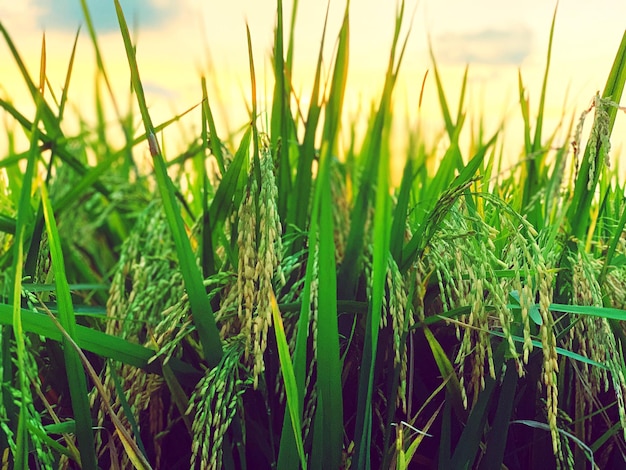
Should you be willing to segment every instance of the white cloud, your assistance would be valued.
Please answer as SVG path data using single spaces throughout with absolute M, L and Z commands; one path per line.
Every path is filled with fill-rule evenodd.
M 520 26 L 507 29 L 500 29 L 486 28 L 477 32 L 457 33 L 447 33 L 440 36 L 433 43 L 435 54 L 437 61 L 452 63 L 498 65 L 506 65 L 510 64 L 519 65 L 531 52 L 533 35 L 529 28 Z

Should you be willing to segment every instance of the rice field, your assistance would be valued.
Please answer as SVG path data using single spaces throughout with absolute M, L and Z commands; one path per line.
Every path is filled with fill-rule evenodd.
M 519 104 L 524 123 L 524 144 L 513 167 L 503 162 L 502 129 L 488 136 L 479 128 L 466 147 L 458 139 L 466 124 L 466 73 L 458 104 L 450 104 L 433 55 L 429 80 L 435 80 L 441 111 L 443 155 L 437 155 L 418 130 L 407 129 L 405 162 L 398 185 L 391 182 L 394 89 L 407 43 L 405 4 L 398 7 L 383 89 L 368 118 L 365 138 L 358 139 L 343 118 L 351 32 L 347 8 L 338 38 L 323 36 L 312 89 L 297 95 L 292 85 L 294 21 L 283 17 L 282 1 L 277 0 L 271 109 L 259 108 L 254 55 L 250 51 L 249 122 L 236 132 L 218 128 L 213 110 L 220 97 L 209 94 L 205 78 L 199 78 L 198 131 L 179 155 L 165 152 L 162 132 L 183 116 L 155 124 L 147 107 L 135 49 L 120 3 L 114 0 L 132 80 L 133 106 L 116 112 L 123 143 L 110 140 L 103 112 L 109 78 L 86 2 L 81 2 L 103 86 L 95 119 L 82 120 L 79 132 L 67 132 L 67 106 L 71 101 L 75 42 L 61 94 L 47 84 L 44 38 L 38 76 L 29 75 L 16 45 L 1 23 L 0 31 L 31 95 L 34 114 L 3 97 L 0 106 L 13 124 L 3 129 L 10 146 L 0 160 L 0 377 L 0 468 L 87 469 L 438 468 L 443 469 L 622 468 L 626 459 L 625 344 L 626 298 L 626 188 L 610 149 L 614 120 L 626 118 L 620 103 L 626 79 L 626 33 L 618 48 L 604 88 L 568 127 L 570 145 L 556 146 L 555 131 L 543 125 L 554 21 L 547 50 L 544 84 L 533 108 L 520 72 Z M 330 67 L 322 66 L 324 41 L 337 41 Z M 28 151 L 16 151 L 16 131 L 28 137 Z M 136 157 L 148 149 L 152 161 L 147 168 Z M 352 135 L 347 147 L 338 141 Z

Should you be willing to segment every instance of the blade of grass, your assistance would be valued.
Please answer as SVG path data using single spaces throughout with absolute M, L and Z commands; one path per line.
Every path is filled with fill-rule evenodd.
M 450 469 L 452 433 L 452 412 L 449 400 L 444 400 L 443 406 L 442 421 L 438 452 L 438 456 L 439 460 L 438 465 L 438 470 L 445 470 Z
M 212 238 L 212 245 L 216 248 L 218 239 L 221 235 L 223 225 L 227 217 L 238 207 L 245 193 L 245 187 L 247 183 L 247 178 L 249 161 L 250 143 L 252 131 L 250 126 L 244 134 L 239 147 L 230 165 L 216 191 L 212 202 L 208 212 L 208 219 L 206 222 L 210 228 L 210 234 Z
M 327 468 L 339 468 L 341 464 L 343 431 L 343 410 L 341 377 L 342 365 L 340 360 L 337 309 L 337 284 L 333 221 L 330 176 L 332 158 L 329 146 L 325 145 L 320 158 L 320 167 L 316 190 L 316 197 L 320 202 L 314 205 L 319 208 L 319 213 L 314 212 L 311 217 L 319 217 L 318 302 L 317 347 L 317 357 L 318 365 L 317 384 L 321 400 L 316 411 L 321 415 L 321 428 L 316 426 L 315 434 L 321 433 L 321 448 L 313 447 L 313 454 L 319 455 Z
M 373 385 L 375 368 L 378 351 L 378 336 L 384 296 L 389 254 L 390 225 L 391 221 L 389 191 L 389 159 L 373 159 L 378 169 L 378 176 L 376 184 L 376 192 L 373 234 L 372 243 L 374 247 L 371 283 L 372 294 L 370 306 L 366 320 L 364 348 L 359 381 L 355 441 L 355 468 L 371 469 L 372 407 Z M 376 140 L 372 142 L 373 146 L 380 149 L 382 144 L 382 132 Z M 384 113 L 380 119 L 384 120 Z
M 405 5 L 404 0 L 398 7 L 394 32 L 381 100 L 370 126 L 363 151 L 364 157 L 364 167 L 355 203 L 350 216 L 350 230 L 346 244 L 344 259 L 341 266 L 339 276 L 343 281 L 339 294 L 340 298 L 350 297 L 355 288 L 357 277 L 361 271 L 363 243 L 366 238 L 364 231 L 370 206 L 370 201 L 376 187 L 376 180 L 383 149 L 383 134 L 390 124 L 391 118 L 392 95 L 411 31 L 410 26 L 403 42 L 399 41 L 404 18 L 404 11 Z M 384 161 L 383 166 L 389 163 Z
M 558 6 L 558 1 L 554 10 L 550 31 L 547 55 L 539 105 L 535 126 L 535 133 L 530 148 L 527 148 L 527 153 L 525 163 L 526 172 L 524 180 L 524 185 L 522 203 L 522 208 L 527 215 L 529 221 L 533 226 L 539 227 L 544 225 L 540 223 L 541 215 L 541 205 L 536 197 L 538 190 L 545 185 L 540 172 L 544 165 L 545 152 L 541 141 L 542 135 L 543 121 L 548 79 L 550 67 L 554 33 Z M 528 120 L 528 101 L 525 102 L 526 107 L 525 112 L 523 107 L 524 118 L 525 124 L 525 134 L 530 134 L 530 126 Z M 528 142 L 529 137 L 525 137 L 526 141 Z M 521 84 L 521 74 L 520 76 L 520 86 Z
M 624 204 L 626 198 L 622 198 L 622 212 L 618 223 L 616 227 L 615 234 L 611 239 L 607 253 L 605 257 L 601 272 L 598 278 L 598 284 L 602 286 L 604 283 L 609 268 L 617 250 L 618 244 L 621 239 L 621 234 L 624 233 L 624 228 L 626 225 L 626 204 Z
M 300 460 L 300 464 L 303 470 L 307 469 L 307 464 L 303 444 L 301 432 L 302 426 L 301 417 L 301 407 L 299 397 L 299 393 L 293 366 L 291 360 L 282 320 L 273 291 L 271 294 L 271 301 L 273 321 L 279 356 L 281 373 L 283 377 L 284 382 L 288 413 Z
M 367 143 L 364 175 L 361 182 L 356 204 L 351 215 L 351 226 L 341 271 L 339 275 L 345 284 L 344 295 L 354 289 L 355 276 L 360 270 L 359 260 L 365 237 L 363 231 L 371 192 L 376 188 L 375 195 L 373 231 L 372 244 L 374 248 L 371 279 L 371 302 L 366 321 L 363 354 L 359 377 L 355 441 L 355 452 L 354 463 L 357 468 L 371 469 L 372 411 L 373 384 L 378 347 L 378 335 L 385 289 L 385 282 L 390 255 L 391 203 L 389 194 L 390 174 L 389 132 L 391 121 L 391 106 L 392 94 L 411 30 L 410 25 L 403 42 L 400 42 L 400 34 L 404 19 L 405 1 L 398 6 L 394 33 L 381 102 L 373 122 Z
M 17 374 L 18 384 L 21 396 L 16 436 L 16 446 L 14 456 L 15 468 L 27 468 L 29 448 L 28 439 L 27 422 L 30 418 L 27 406 L 28 397 L 31 396 L 26 371 L 26 347 L 22 319 L 21 301 L 24 254 L 24 248 L 31 238 L 35 214 L 32 201 L 32 189 L 36 166 L 39 154 L 37 143 L 39 134 L 38 129 L 44 106 L 43 94 L 45 83 L 46 55 L 45 48 L 45 34 L 42 40 L 42 50 L 40 62 L 40 88 L 35 90 L 37 107 L 30 135 L 30 149 L 28 155 L 26 171 L 23 176 L 19 204 L 17 209 L 16 232 L 13 247 L 13 261 L 12 265 L 13 283 L 13 289 L 9 301 L 12 305 L 12 323 L 17 355 Z M 4 336 L 8 343 L 9 336 Z
M 211 150 L 211 152 L 215 157 L 221 174 L 225 174 L 225 169 L 224 158 L 222 148 L 222 142 L 218 135 L 214 117 L 209 101 L 206 83 L 206 79 L 202 76 L 202 83 L 203 99 L 202 104 L 203 114 L 203 118 L 208 124 L 208 129 L 209 133 L 207 142 Z
M 36 436 L 52 449 L 53 449 L 61 455 L 63 455 L 80 465 L 80 460 L 77 454 L 76 455 L 68 449 L 63 446 L 53 439 L 45 432 L 39 427 L 34 425 L 29 422 L 28 425 L 28 432 Z M 74 433 L 74 422 L 71 422 L 71 428 L 68 432 Z M 1 467 L 4 470 L 9 468 L 7 464 L 6 468 L 5 466 Z
M 410 157 L 406 162 L 398 194 L 398 199 L 393 214 L 393 220 L 391 229 L 390 244 L 391 255 L 398 266 L 402 266 L 402 251 L 406 231 L 407 215 L 410 199 L 411 190 L 415 176 L 413 169 L 413 161 Z
M 156 352 L 141 345 L 131 343 L 121 338 L 114 336 L 80 325 L 76 325 L 76 342 L 81 348 L 105 358 L 109 358 L 137 367 L 144 369 L 148 372 L 159 374 L 159 366 L 151 362 Z M 57 341 L 61 341 L 62 336 L 56 329 L 51 321 L 45 316 L 25 309 L 21 309 L 22 328 L 24 332 L 33 333 Z M 196 369 L 176 358 L 171 358 L 168 363 L 181 379 L 186 375 L 197 379 L 200 373 Z M 0 308 L 0 325 L 14 325 L 12 316 L 14 305 L 1 303 Z
M 222 355 L 222 345 L 212 309 L 202 281 L 202 276 L 196 262 L 174 194 L 173 184 L 167 173 L 166 166 L 157 141 L 154 134 L 155 130 L 150 117 L 146 103 L 135 54 L 135 50 L 131 42 L 128 29 L 119 0 L 115 0 L 115 5 L 121 32 L 123 37 L 131 74 L 131 78 L 144 124 L 154 166 L 157 183 L 167 218 L 174 241 L 191 307 L 192 319 L 198 332 L 204 355 L 209 367 L 215 367 L 219 362 Z
M 488 376 L 485 379 L 485 386 L 479 395 L 476 403 L 472 408 L 452 456 L 449 464 L 451 468 L 471 468 L 479 451 L 488 414 L 490 410 L 490 402 L 497 383 L 497 381 Z M 504 354 L 507 347 L 506 342 L 502 341 L 494 353 L 494 362 L 496 371 L 501 371 L 504 358 Z
M 487 439 L 487 451 L 481 461 L 480 470 L 498 470 L 502 468 L 505 453 L 510 421 L 515 401 L 515 393 L 518 380 L 518 373 L 512 365 L 506 369 L 498 399 L 498 403 L 493 421 L 492 426 Z
M 76 54 L 78 40 L 80 32 L 80 28 L 79 27 L 75 36 L 71 54 L 65 81 L 62 92 L 61 99 L 59 104 L 58 117 L 59 123 L 63 118 L 64 112 L 68 97 L 71 77 L 73 69 L 74 62 Z
M 585 456 L 591 464 L 591 468 L 597 468 L 595 464 L 594 458 L 594 454 L 591 448 L 574 435 L 562 429 L 558 429 L 558 433 L 568 438 L 578 445 L 583 451 Z M 550 428 L 548 424 L 532 420 L 514 420 L 509 424 L 520 424 L 537 429 L 545 431 L 550 432 Z
M 423 331 L 434 358 L 436 364 L 442 377 L 446 380 L 447 402 L 449 401 L 456 414 L 461 421 L 465 421 L 467 417 L 467 412 L 463 405 L 463 401 L 461 387 L 460 383 L 453 366 L 444 351 L 440 344 L 428 327 L 424 327 Z
M 11 234 L 15 234 L 16 228 L 16 219 L 8 215 L 0 214 L 0 231 Z
M 36 86 L 27 69 L 13 41 L 0 21 L 0 30 L 11 53 L 11 54 L 17 65 L 24 81 L 27 86 L 35 105 L 39 108 L 39 117 L 40 123 L 43 123 L 44 127 L 53 140 L 63 137 L 60 129 L 58 120 L 48 105 L 43 97 L 43 93 L 46 81 L 45 76 L 40 77 L 39 86 Z M 42 52 L 42 61 L 45 62 L 45 54 Z M 30 129 L 30 126 L 25 126 L 25 128 Z
M 170 392 L 172 401 L 174 402 L 189 434 L 192 435 L 192 419 L 186 412 L 189 407 L 189 399 L 177 378 L 173 372 L 169 363 L 163 364 L 162 365 L 163 376 Z
M 136 442 L 138 450 L 147 460 L 146 451 L 140 435 L 140 431 L 139 426 L 126 397 L 125 392 L 123 388 L 118 375 L 111 363 L 109 363 L 110 369 L 109 374 L 112 379 L 117 396 L 120 403 L 121 410 L 126 418 L 131 429 L 132 435 L 136 436 Z
M 315 138 L 321 112 L 320 93 L 321 71 L 329 8 L 328 2 L 326 13 L 314 80 L 310 100 L 310 105 L 306 121 L 305 131 L 298 161 L 294 189 L 295 193 L 289 200 L 291 205 L 288 216 L 287 233 L 293 233 L 294 229 L 306 230 L 307 218 L 310 206 L 312 179 L 312 166 L 315 156 Z M 302 244 L 294 244 L 292 252 L 297 252 L 302 248 Z M 340 60 L 338 56 L 335 60 Z
M 82 10 L 92 44 L 93 44 L 97 67 L 103 78 L 106 86 L 117 117 L 120 122 L 122 121 L 121 116 L 115 95 L 111 86 L 108 74 L 106 70 L 100 49 L 95 28 L 90 11 L 87 5 L 87 0 L 80 0 Z M 125 137 L 129 140 L 130 135 Z
M 593 360 L 569 350 L 557 346 L 556 351 L 558 355 L 566 357 L 573 360 L 581 362 L 600 369 L 609 370 L 608 366 L 602 363 Z M 511 339 L 516 343 L 523 344 L 525 340 L 520 336 L 515 335 L 511 335 Z M 541 350 L 542 346 L 541 342 L 537 340 L 532 340 L 533 346 L 539 350 Z M 505 338 L 504 334 L 496 331 L 489 331 L 490 334 L 501 338 Z
M 253 153 L 252 158 L 253 160 L 254 176 L 257 180 L 258 187 L 261 187 L 261 176 L 259 150 L 259 136 L 257 124 L 258 109 L 257 98 L 257 89 L 255 68 L 254 59 L 252 51 L 252 43 L 250 31 L 248 25 L 246 25 L 246 29 L 248 52 L 251 86 L 251 99 L 252 103 L 251 118 Z
M 594 316 L 598 318 L 603 318 L 613 320 L 626 321 L 626 310 L 614 308 L 606 307 L 582 306 L 558 304 L 550 304 L 550 310 L 558 312 L 578 314 Z
M 98 469 L 95 447 L 86 377 L 78 354 L 66 341 L 62 341 L 66 371 L 73 412 L 76 423 L 76 433 L 83 469 Z M 42 184 L 41 194 L 44 217 L 50 250 L 52 266 L 55 276 L 59 321 L 70 337 L 75 338 L 76 321 L 68 282 L 65 273 L 65 264 L 58 230 L 46 188 Z
M 270 132 L 273 152 L 278 163 L 277 185 L 278 189 L 278 212 L 281 220 L 285 220 L 287 215 L 288 196 L 291 192 L 291 173 L 289 153 L 289 125 L 292 118 L 289 103 L 290 77 L 290 71 L 285 68 L 284 52 L 283 0 L 277 0 L 277 22 L 275 33 L 273 65 L 275 78 L 272 105 Z
M 455 125 L 452 120 L 452 116 L 446 99 L 443 86 L 432 47 L 432 43 L 429 42 L 429 51 L 433 65 L 433 69 L 437 88 L 438 95 L 446 130 L 452 142 L 454 142 L 455 127 L 458 127 L 458 123 Z
M 319 217 L 323 177 L 316 182 L 308 233 L 309 261 L 307 264 L 294 357 L 294 368 L 300 403 L 304 402 L 307 336 L 312 284 L 316 274 L 314 268 L 312 251 L 317 244 L 319 231 Z M 349 9 L 346 5 L 343 23 L 339 35 L 339 42 L 336 54 L 329 101 L 326 105 L 322 143 L 326 172 L 329 164 L 329 159 L 334 149 L 336 137 L 339 131 L 339 125 L 347 76 L 349 25 Z M 323 47 L 320 47 L 313 93 L 299 166 L 297 175 L 295 221 L 303 225 L 299 228 L 304 228 L 309 205 L 310 189 L 312 178 L 312 163 L 315 153 L 314 145 L 316 129 L 321 108 L 318 102 Z M 292 468 L 296 460 L 295 443 L 286 429 L 287 422 L 285 417 L 284 421 L 278 462 L 279 468 Z M 330 296 L 336 299 L 336 289 Z M 333 400 L 328 405 L 333 407 Z M 302 406 L 299 412 L 302 417 Z M 321 420 L 316 418 L 315 424 Z M 324 29 L 322 44 L 325 36 Z M 336 324 L 336 317 L 332 321 Z M 319 438 L 314 442 L 320 442 Z

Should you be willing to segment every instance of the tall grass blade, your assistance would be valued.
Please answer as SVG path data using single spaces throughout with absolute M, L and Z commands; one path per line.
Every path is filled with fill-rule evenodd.
M 293 367 L 289 352 L 289 347 L 286 338 L 282 320 L 274 294 L 272 292 L 271 299 L 272 313 L 281 369 L 281 373 L 284 381 L 287 404 L 287 409 L 300 460 L 300 464 L 303 470 L 307 469 L 307 464 L 303 444 L 301 432 L 302 427 L 299 394 Z
M 39 86 L 36 85 L 27 70 L 26 66 L 21 57 L 14 43 L 2 23 L 0 21 L 0 30 L 15 62 L 19 69 L 24 81 L 27 86 L 33 100 L 39 111 L 39 118 L 44 127 L 53 140 L 61 137 L 62 135 L 58 122 L 51 109 L 46 102 L 42 95 L 45 88 L 46 81 L 45 76 L 40 77 Z M 42 63 L 45 63 L 45 53 L 42 52 Z M 31 128 L 26 126 L 28 131 Z
M 67 72 L 65 81 L 59 105 L 58 115 L 58 119 L 60 122 L 63 118 L 65 108 L 69 94 L 70 80 L 72 74 L 75 58 L 78 40 L 80 32 L 80 27 L 75 36 Z
M 285 220 L 287 216 L 288 200 L 288 195 L 291 191 L 291 172 L 289 151 L 290 147 L 290 128 L 292 128 L 289 97 L 291 86 L 291 71 L 287 69 L 284 57 L 284 45 L 283 4 L 282 0 L 277 0 L 277 23 L 275 33 L 273 65 L 275 78 L 272 105 L 270 134 L 273 152 L 278 163 L 277 185 L 278 189 L 278 212 L 281 220 Z M 294 5 L 294 16 L 297 5 Z
M 458 139 L 454 139 L 455 129 L 459 125 L 453 122 L 449 106 L 446 99 L 444 90 L 432 47 L 432 44 L 429 44 L 429 50 L 431 58 L 433 64 L 433 68 L 437 89 L 439 101 L 441 108 L 446 130 L 450 138 L 453 142 Z
M 407 215 L 410 201 L 411 191 L 415 177 L 413 166 L 413 160 L 409 157 L 405 165 L 398 195 L 398 200 L 394 208 L 390 239 L 390 253 L 398 266 L 403 266 L 402 258 L 405 235 L 406 231 Z
M 497 381 L 489 377 L 485 377 L 485 386 L 479 395 L 476 403 L 472 408 L 452 456 L 449 464 L 451 468 L 471 468 L 474 461 L 480 449 L 480 444 L 490 408 L 489 404 L 496 387 Z M 501 370 L 504 357 L 504 352 L 507 346 L 506 342 L 501 342 L 494 354 L 494 361 L 496 372 Z
M 363 172 L 359 186 L 359 190 L 351 213 L 350 230 L 346 244 L 344 259 L 340 270 L 339 277 L 344 280 L 340 293 L 340 297 L 346 297 L 352 294 L 355 287 L 356 277 L 360 270 L 362 251 L 365 238 L 364 229 L 366 220 L 377 179 L 383 147 L 383 134 L 391 122 L 391 114 L 392 96 L 399 70 L 409 37 L 410 28 L 402 44 L 400 40 L 400 34 L 403 21 L 405 3 L 401 2 L 396 16 L 396 20 L 390 55 L 381 100 L 377 111 L 374 115 L 363 150 L 364 155 Z M 383 162 L 383 166 L 390 162 Z M 387 182 L 384 187 L 389 187 Z
M 359 265 L 358 261 L 364 240 L 363 228 L 372 188 L 376 187 L 374 208 L 373 237 L 372 242 L 374 249 L 372 262 L 371 289 L 371 300 L 366 320 L 365 335 L 359 380 L 355 440 L 355 467 L 369 469 L 371 465 L 372 409 L 373 384 L 378 346 L 378 337 L 389 259 L 389 252 L 391 217 L 391 203 L 389 194 L 390 176 L 389 152 L 384 151 L 385 140 L 391 121 L 391 97 L 408 39 L 408 32 L 403 44 L 399 42 L 405 4 L 401 2 L 397 13 L 394 34 L 382 98 L 379 109 L 375 116 L 367 146 L 364 174 L 355 207 L 352 212 L 351 227 L 340 277 L 346 280 L 346 289 L 353 289 L 354 273 Z M 400 52 L 395 53 L 400 44 Z
M 251 85 L 251 95 L 252 107 L 250 119 L 252 130 L 252 138 L 253 152 L 252 157 L 254 173 L 253 177 L 257 179 L 258 187 L 261 187 L 261 175 L 259 149 L 259 135 L 257 123 L 258 112 L 257 95 L 257 86 L 255 68 L 254 59 L 252 51 L 252 41 L 249 26 L 246 24 L 246 31 L 248 50 L 248 56 Z
M 148 111 L 135 55 L 135 50 L 131 42 L 128 29 L 119 0 L 115 0 L 115 5 L 121 32 L 123 37 L 131 73 L 131 78 L 144 124 L 154 166 L 157 183 L 169 225 L 172 233 L 192 311 L 192 318 L 200 339 L 205 359 L 210 367 L 216 366 L 219 362 L 222 355 L 222 345 L 212 309 L 202 281 L 202 276 L 195 259 L 174 194 L 173 184 L 167 173 L 165 163 L 155 136 L 155 130 Z
M 312 252 L 309 253 L 301 299 L 300 313 L 297 325 L 296 342 L 293 357 L 293 369 L 296 386 L 298 409 L 298 419 L 302 420 L 305 392 L 305 382 L 307 366 L 307 346 L 310 316 L 311 294 L 311 288 L 316 276 Z M 300 458 L 296 439 L 291 429 L 291 417 L 285 414 L 282 427 L 278 460 L 278 468 L 295 468 Z M 317 238 L 317 218 L 312 218 L 308 238 L 310 246 L 315 246 Z
M 329 191 L 328 173 L 330 166 L 330 161 L 340 127 L 339 125 L 347 76 L 349 27 L 348 7 L 347 5 L 340 33 L 328 102 L 326 106 L 324 127 L 322 135 L 322 153 L 318 178 L 309 223 L 308 240 L 309 254 L 302 297 L 302 304 L 294 354 L 294 367 L 300 402 L 303 403 L 305 386 L 307 333 L 312 284 L 315 276 L 313 252 L 318 241 L 327 236 L 329 228 L 320 228 L 321 218 L 322 191 Z M 303 145 L 301 151 L 296 179 L 296 194 L 292 213 L 296 225 L 304 230 L 307 217 L 312 179 L 312 164 L 315 154 L 315 136 L 321 110 L 319 99 L 320 79 L 323 49 L 328 13 L 328 9 L 318 59 Z M 315 423 L 323 422 L 323 430 L 316 428 L 314 442 L 324 442 L 330 436 L 332 454 L 341 443 L 333 432 L 326 436 L 322 435 L 334 421 L 328 413 L 341 408 L 340 397 L 329 395 L 330 399 L 325 395 L 336 394 L 336 390 L 329 390 L 328 385 L 336 383 L 338 352 L 336 359 L 334 352 L 330 351 L 328 356 L 321 358 L 323 362 L 327 360 L 330 369 L 323 380 L 324 400 L 328 400 L 324 413 L 325 421 L 317 417 Z M 286 418 L 285 417 L 279 455 L 279 467 L 286 468 L 293 466 L 295 457 L 294 448 L 295 443 L 285 431 Z M 328 333 L 332 342 L 331 350 L 338 340 L 338 336 L 332 337 L 332 330 L 337 326 L 336 305 L 327 304 L 323 312 L 320 304 L 320 315 L 331 315 Z M 326 293 L 325 297 L 319 296 L 321 302 L 332 302 L 336 297 L 336 280 L 334 292 L 331 279 L 323 287 Z M 334 258 L 323 260 L 320 252 L 320 263 L 334 263 Z M 331 256 L 324 248 L 324 256 Z M 299 245 L 291 248 L 298 251 Z M 336 273 L 335 268 L 328 273 Z M 326 335 L 325 327 L 322 333 Z M 302 406 L 299 411 L 301 416 Z
M 543 171 L 545 155 L 542 144 L 542 131 L 548 78 L 550 67 L 554 32 L 558 7 L 558 1 L 555 7 L 551 25 L 549 39 L 546 63 L 539 104 L 538 112 L 535 125 L 535 133 L 530 148 L 527 148 L 526 163 L 526 174 L 524 180 L 524 187 L 522 205 L 523 210 L 527 213 L 528 221 L 536 227 L 543 226 L 539 222 L 541 218 L 541 207 L 536 196 L 537 192 L 544 182 L 542 180 L 544 176 L 540 173 Z M 530 129 L 528 111 L 528 103 L 526 102 L 526 107 L 525 112 L 523 107 L 525 126 L 525 133 L 529 135 Z
M 154 351 L 145 347 L 82 325 L 76 325 L 75 331 L 76 335 L 76 342 L 80 348 L 106 358 L 110 358 L 126 364 L 141 368 L 151 373 L 159 373 L 158 364 L 152 362 L 155 355 Z M 23 332 L 33 333 L 57 341 L 61 341 L 62 336 L 48 317 L 22 308 L 20 314 Z M 181 380 L 184 376 L 199 378 L 199 371 L 179 359 L 172 357 L 168 363 Z M 14 325 L 13 314 L 14 304 L 8 304 L 0 303 L 0 325 Z
M 98 469 L 97 458 L 95 453 L 94 436 L 92 427 L 91 412 L 86 379 L 80 357 L 65 339 L 62 343 L 68 383 L 72 405 L 73 413 L 76 423 L 76 435 L 80 452 L 82 467 L 88 469 Z M 55 279 L 59 321 L 72 339 L 76 337 L 76 322 L 70 290 L 65 271 L 65 263 L 60 238 L 52 208 L 45 186 L 41 185 L 41 193 L 43 210 Z
M 201 149 L 193 159 L 194 173 L 194 183 L 191 189 L 193 195 L 194 205 L 196 209 L 201 211 L 200 243 L 199 250 L 202 272 L 204 279 L 210 276 L 215 272 L 216 266 L 215 254 L 210 223 L 210 218 L 208 217 L 209 189 L 210 184 L 208 178 L 206 166 L 206 157 L 210 148 L 213 146 L 219 149 L 219 154 L 215 156 L 221 175 L 225 173 L 223 158 L 221 154 L 221 143 L 216 135 L 217 143 L 213 143 L 211 139 L 210 126 L 207 122 L 213 120 L 208 102 L 208 95 L 206 83 L 206 79 L 201 77 L 202 98 Z
M 291 233 L 295 227 L 305 231 L 310 206 L 312 179 L 312 166 L 315 156 L 315 138 L 322 107 L 320 101 L 320 91 L 322 60 L 328 20 L 329 5 L 328 3 L 325 18 L 324 25 L 310 100 L 310 104 L 306 120 L 305 132 L 300 150 L 297 166 L 294 189 L 295 194 L 290 198 L 290 205 L 288 216 L 287 233 Z M 344 49 L 338 49 L 338 54 L 336 61 L 342 60 L 347 62 L 347 57 L 340 57 L 339 53 Z M 302 246 L 298 244 L 293 247 L 292 252 L 298 252 Z M 336 67 L 335 71 L 341 70 Z
M 626 204 L 622 204 L 622 213 L 616 227 L 615 234 L 611 240 L 609 246 L 609 248 L 605 257 L 600 275 L 598 277 L 598 284 L 603 285 L 607 275 L 609 267 L 611 264 L 615 255 L 619 242 L 621 239 L 621 234 L 624 233 L 624 229 L 626 226 Z
M 38 129 L 41 117 L 44 111 L 44 100 L 43 95 L 45 84 L 46 57 L 44 36 L 42 40 L 42 50 L 40 64 L 40 85 L 38 90 L 33 90 L 37 104 L 36 113 L 30 132 L 30 148 L 28 154 L 27 165 L 24 173 L 17 211 L 16 230 L 13 246 L 13 261 L 12 265 L 13 283 L 13 289 L 9 302 L 12 306 L 12 323 L 17 355 L 17 380 L 21 397 L 20 401 L 16 435 L 15 439 L 16 443 L 14 458 L 15 468 L 26 468 L 28 460 L 29 446 L 28 440 L 27 423 L 29 419 L 28 403 L 32 398 L 26 373 L 26 347 L 22 319 L 21 303 L 24 250 L 30 243 L 35 215 L 32 198 L 32 190 L 39 151 L 37 145 L 39 134 Z M 9 344 L 10 338 L 10 333 L 8 329 L 7 334 L 3 334 L 3 344 Z M 4 363 L 9 372 L 14 367 L 9 363 Z M 4 397 L 3 404 L 14 398 Z
M 110 82 L 108 73 L 107 73 L 100 49 L 94 24 L 87 4 L 87 0 L 80 0 L 81 7 L 83 14 L 94 50 L 98 71 L 101 73 L 104 80 L 117 117 L 119 121 L 122 121 L 118 104 Z M 126 135 L 127 141 L 130 136 Z
M 317 383 L 320 401 L 316 412 L 321 415 L 321 427 L 316 426 L 315 434 L 321 433 L 322 448 L 313 447 L 313 454 L 320 455 L 325 467 L 339 468 L 341 464 L 343 425 L 342 380 L 341 382 L 342 367 L 339 350 L 339 338 L 337 313 L 337 286 L 334 235 L 330 177 L 332 158 L 329 147 L 325 146 L 320 163 L 320 173 L 318 177 L 316 194 L 318 213 L 314 212 L 311 217 L 319 217 L 319 266 L 317 344 L 317 358 L 318 364 Z
M 221 174 L 225 173 L 224 157 L 222 147 L 222 142 L 218 135 L 214 117 L 210 104 L 206 84 L 206 80 L 203 76 L 202 81 L 203 100 L 202 102 L 203 116 L 208 124 L 209 135 L 208 136 L 208 142 L 212 155 L 215 156 Z
M 355 442 L 355 464 L 357 468 L 371 468 L 371 461 L 372 403 L 374 374 L 378 349 L 378 335 L 382 310 L 382 305 L 385 294 L 385 281 L 389 259 L 390 215 L 389 184 L 389 161 L 381 158 L 378 164 L 378 172 L 374 221 L 372 276 L 371 282 L 372 292 L 370 307 L 367 315 L 363 356 L 359 378 L 359 388 Z
M 492 425 L 487 440 L 487 450 L 484 457 L 481 461 L 480 470 L 498 470 L 502 468 L 505 453 L 510 421 L 514 405 L 516 388 L 518 381 L 517 370 L 512 366 L 506 369 L 498 399 L 498 403 Z
M 463 405 L 462 391 L 460 383 L 453 366 L 442 347 L 428 327 L 424 327 L 423 332 L 433 355 L 433 357 L 441 375 L 446 382 L 447 399 L 445 403 L 450 403 L 458 418 L 463 421 L 467 418 L 467 413 Z

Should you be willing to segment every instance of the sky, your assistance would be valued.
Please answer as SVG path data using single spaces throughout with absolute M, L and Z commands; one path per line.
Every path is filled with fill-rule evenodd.
M 428 53 L 431 44 L 452 109 L 456 109 L 464 68 L 469 63 L 468 106 L 484 119 L 489 132 L 495 131 L 504 117 L 507 121 L 506 139 L 516 155 L 523 136 L 517 89 L 520 69 L 530 101 L 531 115 L 536 115 L 545 64 L 551 22 L 556 2 L 541 0 L 514 1 L 508 0 L 424 0 L 418 2 L 407 0 L 405 32 L 411 25 L 411 32 L 396 93 L 395 111 L 401 122 L 417 123 L 419 93 L 424 75 L 433 66 Z M 211 104 L 218 109 L 219 129 L 238 129 L 247 119 L 246 102 L 250 102 L 246 24 L 250 27 L 262 106 L 272 90 L 269 60 L 276 14 L 275 0 L 120 0 L 137 45 L 139 66 L 154 121 L 158 123 L 197 104 L 201 96 L 200 75 L 208 77 Z M 625 28 L 626 0 L 562 0 L 558 3 L 546 113 L 546 132 L 586 110 L 595 93 L 602 90 Z M 26 0 L 0 3 L 0 21 L 16 45 L 33 76 L 37 77 L 43 32 L 46 38 L 47 74 L 54 91 L 61 92 L 76 30 L 81 27 L 70 93 L 71 108 L 82 113 L 87 120 L 94 101 L 95 65 L 93 52 L 79 0 Z M 361 115 L 376 97 L 384 78 L 393 33 L 396 3 L 390 0 L 352 0 L 350 5 L 351 37 L 349 76 L 346 100 L 349 120 Z M 296 26 L 294 86 L 306 102 L 318 53 L 327 4 L 318 0 L 300 0 Z M 116 96 L 128 96 L 128 68 L 112 1 L 87 0 L 98 34 L 104 60 Z M 0 36 L 0 96 L 10 97 L 20 110 L 34 109 L 4 40 Z M 425 95 L 418 119 L 426 134 L 435 133 L 443 126 L 432 72 L 424 86 Z M 328 37 L 324 57 L 328 68 L 345 7 L 342 1 L 332 0 L 329 9 Z M 620 112 L 613 142 L 616 155 L 624 141 L 626 114 Z M 285 0 L 285 17 L 289 19 L 293 2 Z M 200 127 L 198 117 L 189 118 L 188 127 Z M 1 114 L 0 127 L 8 120 Z M 185 129 L 177 128 L 175 133 L 184 134 Z

